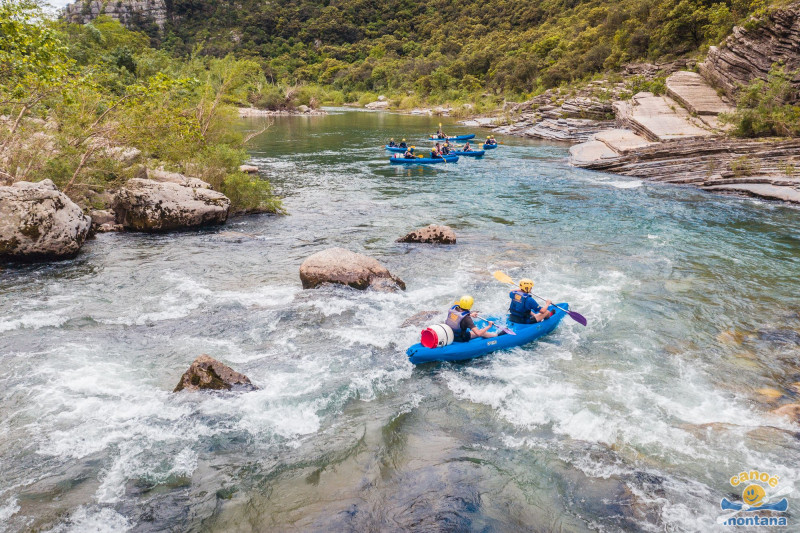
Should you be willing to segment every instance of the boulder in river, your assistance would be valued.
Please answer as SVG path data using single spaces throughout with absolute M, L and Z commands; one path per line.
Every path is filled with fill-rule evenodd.
M 239 166 L 239 171 L 244 173 L 253 174 L 257 174 L 259 170 L 260 169 L 256 166 L 254 165 L 250 165 L 244 164 Z
M 786 417 L 799 424 L 800 424 L 800 403 L 794 403 L 790 404 L 786 404 L 771 411 L 772 413 L 777 415 Z
M 80 207 L 59 191 L 51 180 L 47 179 L 36 183 L 21 181 L 8 186 L 0 186 L 0 257 L 23 259 L 22 260 L 72 257 L 77 253 L 85 240 L 91 225 L 91 219 L 83 213 Z
M 114 208 L 117 218 L 117 222 L 129 230 L 151 232 L 166 231 L 212 224 L 223 224 L 227 219 L 231 201 L 222 193 L 202 187 L 186 186 L 171 182 L 157 182 L 152 180 L 135 178 L 130 180 L 118 192 L 114 200 Z
M 182 390 L 241 390 L 245 391 L 254 390 L 259 388 L 252 384 L 248 377 L 235 371 L 226 365 L 205 354 L 196 359 L 182 376 L 173 392 L 178 392 Z
M 430 311 L 420 311 L 409 317 L 399 326 L 403 328 L 411 326 L 424 327 L 430 325 L 438 318 L 441 318 L 445 314 L 441 311 L 428 310 Z
M 329 283 L 345 285 L 362 290 L 372 287 L 381 290 L 387 289 L 389 285 L 405 290 L 405 283 L 399 278 L 393 275 L 375 259 L 368 256 L 337 247 L 328 249 L 314 254 L 307 258 L 300 267 L 300 278 L 304 289 L 314 288 L 325 283 Z
M 397 242 L 408 243 L 448 244 L 456 244 L 456 233 L 448 226 L 431 224 L 423 228 L 418 229 L 397 240 Z

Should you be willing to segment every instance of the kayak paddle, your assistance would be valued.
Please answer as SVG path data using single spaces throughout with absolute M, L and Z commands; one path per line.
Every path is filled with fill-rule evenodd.
M 565 309 L 553 303 L 553 306 L 565 312 L 574 320 L 584 326 L 587 326 L 587 319 L 580 314 L 576 312 Z M 500 271 L 496 271 L 493 275 L 499 281 L 517 287 L 518 285 L 507 275 Z M 531 292 L 531 295 L 542 300 L 547 300 Z
M 507 334 L 513 335 L 517 335 L 514 331 L 495 322 L 494 325 L 497 326 L 500 331 L 502 331 Z M 478 314 L 477 318 L 486 322 L 490 322 L 489 320 L 479 315 Z

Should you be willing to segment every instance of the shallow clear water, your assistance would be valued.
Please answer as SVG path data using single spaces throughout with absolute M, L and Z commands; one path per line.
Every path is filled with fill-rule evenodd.
M 768 471 L 800 489 L 798 427 L 767 412 L 798 398 L 800 330 L 800 211 L 777 205 L 568 168 L 565 147 L 510 138 L 484 159 L 434 167 L 392 168 L 378 146 L 390 136 L 419 140 L 439 120 L 377 113 L 337 112 L 325 117 L 281 117 L 255 144 L 252 157 L 284 197 L 289 216 L 251 216 L 232 220 L 224 227 L 167 235 L 105 234 L 88 243 L 75 261 L 0 270 L 0 530 L 269 531 L 620 531 L 712 531 L 722 497 L 738 498 L 727 479 L 744 468 Z M 399 325 L 416 311 L 444 309 L 461 293 L 472 293 L 481 312 L 499 315 L 507 305 L 507 290 L 490 276 L 497 269 L 536 280 L 536 293 L 567 302 L 590 320 L 587 329 L 566 319 L 552 335 L 537 343 L 462 364 L 410 366 L 403 351 L 418 339 L 419 327 Z M 306 256 L 335 245 L 377 257 L 408 284 L 407 292 L 390 294 L 335 288 L 301 291 L 297 268 Z M 182 372 L 200 353 L 208 353 L 247 375 L 262 389 L 244 394 L 171 394 Z M 454 247 L 402 245 L 394 239 L 429 222 L 455 227 L 460 242 Z M 776 389 L 784 396 L 773 401 L 757 390 Z

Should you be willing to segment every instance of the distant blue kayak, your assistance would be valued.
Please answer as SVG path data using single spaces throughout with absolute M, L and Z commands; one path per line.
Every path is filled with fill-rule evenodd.
M 514 331 L 516 335 L 505 334 L 494 338 L 477 338 L 467 342 L 455 342 L 443 347 L 427 348 L 418 343 L 410 347 L 406 352 L 410 362 L 416 364 L 438 361 L 461 361 L 479 357 L 495 351 L 509 349 L 527 344 L 552 332 L 566 315 L 565 311 L 550 307 L 555 314 L 542 322 L 534 324 L 523 324 L 507 323 L 506 327 Z M 559 306 L 568 309 L 568 304 L 562 302 Z M 489 331 L 498 331 L 496 325 Z
M 430 140 L 435 141 L 442 141 L 446 140 L 455 141 L 469 140 L 475 137 L 475 134 L 468 134 L 466 135 L 452 136 L 444 138 L 438 138 L 433 136 L 429 137 Z
M 485 150 L 498 148 L 497 147 L 497 144 L 488 144 L 484 143 L 483 146 L 483 147 Z
M 413 158 L 393 157 L 389 159 L 391 164 L 426 164 L 449 163 L 457 162 L 459 158 L 456 156 L 446 156 L 443 158 Z
M 453 151 L 449 153 L 460 156 L 474 157 L 478 158 L 483 156 L 486 152 L 483 150 L 472 150 L 468 151 Z
M 385 149 L 391 152 L 403 153 L 409 148 L 394 147 L 388 146 L 390 145 L 385 145 Z

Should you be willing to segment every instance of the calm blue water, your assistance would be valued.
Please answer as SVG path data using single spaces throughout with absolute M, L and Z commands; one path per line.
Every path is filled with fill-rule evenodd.
M 728 479 L 745 468 L 768 471 L 799 488 L 797 427 L 767 411 L 798 400 L 800 329 L 800 211 L 784 206 L 578 170 L 566 166 L 567 147 L 510 138 L 483 159 L 433 167 L 394 168 L 380 147 L 389 136 L 420 140 L 439 119 L 337 110 L 326 117 L 281 117 L 252 147 L 253 158 L 283 197 L 288 216 L 251 216 L 232 220 L 225 227 L 168 235 L 105 234 L 88 243 L 75 261 L 0 270 L 0 530 L 131 531 L 713 531 L 721 497 L 740 498 Z M 481 312 L 500 315 L 507 306 L 507 289 L 492 279 L 494 269 L 535 280 L 535 293 L 569 303 L 590 320 L 587 328 L 566 320 L 552 336 L 532 345 L 462 364 L 410 366 L 403 351 L 418 339 L 419 327 L 399 325 L 416 311 L 444 309 L 462 293 L 472 293 Z M 313 252 L 338 245 L 376 257 L 409 285 L 404 293 L 386 294 L 336 288 L 302 291 L 297 268 Z M 208 353 L 247 374 L 262 390 L 231 395 L 171 394 L 182 372 L 200 353 Z M 394 241 L 412 229 L 432 222 L 453 226 L 460 242 L 454 247 L 407 246 Z

